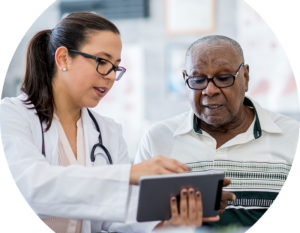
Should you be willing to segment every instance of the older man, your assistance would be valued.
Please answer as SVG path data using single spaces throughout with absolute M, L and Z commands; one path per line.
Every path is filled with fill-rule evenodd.
M 235 193 L 237 198 L 230 202 L 218 225 L 239 224 L 245 226 L 251 226 L 262 216 L 275 199 L 286 179 L 295 153 L 299 130 L 298 122 L 282 115 L 265 110 L 244 94 L 248 91 L 249 73 L 249 66 L 245 64 L 242 49 L 236 41 L 224 36 L 213 35 L 202 38 L 193 43 L 188 49 L 186 55 L 186 69 L 183 74 L 187 94 L 192 110 L 156 124 L 147 132 L 140 145 L 136 158 L 136 162 L 148 159 L 158 154 L 168 156 L 189 164 L 193 171 L 199 171 L 212 169 L 225 171 L 225 176 L 231 179 L 231 184 L 226 189 Z

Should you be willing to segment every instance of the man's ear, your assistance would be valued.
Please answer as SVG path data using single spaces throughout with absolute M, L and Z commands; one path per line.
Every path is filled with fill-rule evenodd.
M 61 46 L 57 48 L 55 54 L 55 59 L 56 65 L 59 70 L 66 71 L 68 70 L 68 66 L 70 58 L 68 55 L 68 50 L 65 46 Z
M 245 64 L 247 65 L 244 65 L 244 74 L 243 72 L 244 82 L 245 92 L 249 91 L 248 90 L 249 78 L 249 65 Z

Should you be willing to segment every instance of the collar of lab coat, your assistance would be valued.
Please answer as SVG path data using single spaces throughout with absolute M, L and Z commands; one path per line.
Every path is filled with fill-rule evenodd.
M 88 114 L 87 108 L 82 108 L 81 111 L 81 116 L 83 121 L 84 137 L 85 142 L 86 162 L 86 166 L 91 166 L 92 164 L 90 158 L 90 152 L 93 145 L 97 143 L 99 134 L 96 129 L 92 120 Z M 55 124 L 51 124 L 51 126 L 48 131 L 44 133 L 45 147 L 46 156 L 47 160 L 51 161 L 52 164 L 58 164 L 58 160 L 56 154 L 57 154 L 58 146 L 58 133 L 57 128 Z M 95 113 L 94 115 L 101 130 L 101 121 L 98 120 Z M 46 124 L 44 121 L 43 126 L 43 128 L 46 128 Z M 38 117 L 36 117 L 38 122 L 39 121 Z M 35 125 L 39 125 L 39 122 L 38 124 Z
M 98 138 L 99 134 L 93 122 L 88 113 L 87 108 L 81 108 L 81 115 L 83 122 L 84 137 L 85 141 L 86 162 L 86 166 L 93 166 L 90 158 L 90 153 L 93 146 L 98 142 Z M 45 149 L 46 159 L 52 163 L 50 164 L 58 164 L 58 160 L 57 156 L 58 150 L 58 133 L 56 125 L 52 123 L 48 131 L 44 132 L 44 137 Z M 32 109 L 36 117 L 35 121 L 35 126 L 40 128 L 40 124 L 38 116 L 36 115 L 36 111 L 33 104 L 28 104 L 27 107 Z M 100 130 L 105 128 L 98 114 L 94 113 L 93 110 L 90 110 L 94 116 L 99 126 Z M 18 97 L 23 101 L 27 99 L 27 94 L 23 93 Z M 40 143 L 42 146 L 42 134 L 41 129 L 35 129 L 41 132 L 40 138 Z M 103 140 L 103 144 L 108 143 L 105 137 L 101 140 Z M 46 124 L 47 123 L 43 122 L 43 128 L 46 129 Z M 103 136 L 103 129 L 101 132 Z
M 86 156 L 86 166 L 92 166 L 92 163 L 90 157 L 91 150 L 94 144 L 95 144 L 98 142 L 98 138 L 99 134 L 93 122 L 88 113 L 87 108 L 82 108 L 81 112 L 81 116 L 83 121 L 83 125 L 85 142 Z M 101 121 L 99 121 L 95 115 L 96 114 L 93 114 L 101 130 Z

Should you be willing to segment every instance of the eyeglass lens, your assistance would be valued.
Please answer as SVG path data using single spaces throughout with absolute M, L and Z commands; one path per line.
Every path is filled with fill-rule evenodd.
M 243 63 L 241 63 L 235 75 L 231 74 L 221 74 L 213 76 L 212 78 L 208 78 L 207 76 L 187 76 L 189 77 L 186 81 L 189 87 L 193 89 L 200 90 L 201 90 L 205 89 L 208 85 L 211 80 L 217 88 L 224 88 L 229 87 L 233 85 L 235 81 L 235 79 L 240 71 L 241 67 L 245 64 Z
M 109 73 L 110 73 L 113 68 L 113 65 L 109 62 L 105 60 L 101 59 L 99 62 L 98 60 L 97 71 L 100 73 L 104 75 L 108 74 Z
M 234 84 L 234 76 L 230 74 L 225 74 L 223 75 L 214 76 L 212 80 L 215 85 L 220 88 L 228 87 Z M 207 77 L 191 77 L 188 79 L 188 83 L 191 88 L 200 89 L 204 89 L 207 87 L 209 80 Z
M 98 73 L 102 74 L 103 75 L 107 75 L 114 70 L 114 65 L 108 61 L 106 60 L 100 59 L 102 60 L 98 61 L 97 69 Z M 116 80 L 119 80 L 123 74 L 124 73 L 123 69 L 122 69 L 119 67 L 117 67 L 115 71 L 116 75 Z

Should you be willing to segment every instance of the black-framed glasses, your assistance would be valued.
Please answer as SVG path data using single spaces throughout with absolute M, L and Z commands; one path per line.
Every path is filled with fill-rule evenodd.
M 188 77 L 185 82 L 186 82 L 189 87 L 190 88 L 194 90 L 202 90 L 206 88 L 211 80 L 215 86 L 219 88 L 224 88 L 232 86 L 234 84 L 235 80 L 238 76 L 239 73 L 242 66 L 244 66 L 244 63 L 241 63 L 235 75 L 231 74 L 219 74 L 215 75 L 211 78 L 209 78 L 206 76 L 188 76 L 185 70 L 183 73 L 184 78 Z
M 120 80 L 126 70 L 127 69 L 121 66 L 116 66 L 111 62 L 108 60 L 82 52 L 77 50 L 71 49 L 69 49 L 69 51 L 83 56 L 87 58 L 89 58 L 93 59 L 97 61 L 96 71 L 100 74 L 105 76 L 112 72 L 113 70 L 116 74 L 116 81 Z

